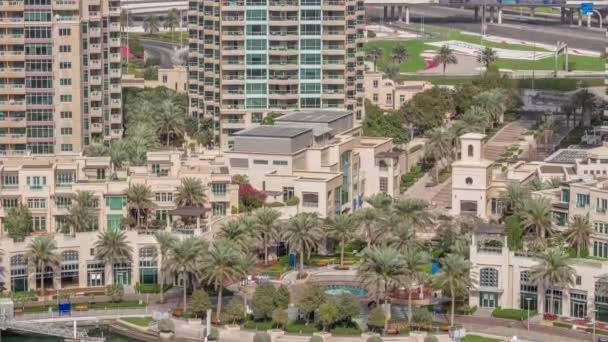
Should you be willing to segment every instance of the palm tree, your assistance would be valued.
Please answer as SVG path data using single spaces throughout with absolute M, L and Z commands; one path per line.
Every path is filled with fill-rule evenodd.
M 182 136 L 185 130 L 185 118 L 181 109 L 175 102 L 170 99 L 162 101 L 160 108 L 160 112 L 157 118 L 157 126 L 161 134 L 165 133 L 166 139 L 166 146 L 170 146 L 171 135 Z
M 213 284 L 218 291 L 216 314 L 216 321 L 219 322 L 221 313 L 222 303 L 222 297 L 223 287 L 229 282 L 237 281 L 246 276 L 248 271 L 246 265 L 250 264 L 244 262 L 246 259 L 253 260 L 251 257 L 243 255 L 240 247 L 235 242 L 228 240 L 220 240 L 215 242 L 201 260 L 200 267 L 201 278 L 209 284 Z
M 108 284 L 114 284 L 113 275 L 114 277 L 114 265 L 119 262 L 124 262 L 131 261 L 132 257 L 133 248 L 127 240 L 127 238 L 124 232 L 119 230 L 110 230 L 99 234 L 94 246 L 95 246 L 95 253 L 96 259 L 103 262 L 109 267 L 110 272 Z
M 408 288 L 408 323 L 411 324 L 412 312 L 412 287 L 416 285 L 421 285 L 428 279 L 428 275 L 425 270 L 425 267 L 430 263 L 430 255 L 427 253 L 416 248 L 410 248 L 402 253 L 403 268 L 402 281 L 399 281 Z
M 428 133 L 428 140 L 426 153 L 434 158 L 435 162 L 435 181 L 438 181 L 440 167 L 442 170 L 445 166 L 444 165 L 448 164 L 451 153 L 451 142 L 448 134 L 440 128 L 435 128 Z
M 189 275 L 193 274 L 195 278 L 200 278 L 200 258 L 205 254 L 206 248 L 206 243 L 202 240 L 196 237 L 189 237 L 178 241 L 170 246 L 166 265 L 168 272 L 176 274 L 181 274 L 183 283 L 183 310 L 186 311 L 187 305 L 187 291 Z
M 167 17 L 164 23 L 164 27 L 165 29 L 169 28 L 171 33 L 173 33 L 176 27 L 180 25 L 180 16 L 179 12 L 175 9 L 174 8 L 168 11 Z
M 258 223 L 254 227 L 253 235 L 261 242 L 264 253 L 264 265 L 268 265 L 268 245 L 271 239 L 273 239 L 278 234 L 278 228 L 277 221 L 281 215 L 277 210 L 267 207 L 263 207 L 253 211 L 252 215 Z
M 406 221 L 410 223 L 415 227 L 423 227 L 433 223 L 433 215 L 431 212 L 430 204 L 426 201 L 422 199 L 405 197 L 398 200 L 393 204 L 398 215 L 402 217 Z
M 392 52 L 392 58 L 395 63 L 395 64 L 400 65 L 404 60 L 408 58 L 409 54 L 406 48 L 404 47 L 398 46 L 400 47 L 395 47 Z
M 69 209 L 66 219 L 66 223 L 69 227 L 72 235 L 76 232 L 91 231 L 95 230 L 98 222 L 98 216 L 96 210 L 98 199 L 92 191 L 82 191 L 78 190 L 72 199 L 72 203 Z
M 518 213 L 525 209 L 524 203 L 531 198 L 531 193 L 529 188 L 519 183 L 507 183 L 506 193 L 504 195 L 505 199 L 508 201 L 510 210 L 513 213 Z
M 588 250 L 590 246 L 591 235 L 593 234 L 593 229 L 589 219 L 589 214 L 585 215 L 575 215 L 573 216 L 568 228 L 565 232 L 565 238 L 568 243 L 572 246 L 576 246 L 577 254 L 577 258 L 580 257 L 580 253 L 581 249 Z
M 128 188 L 125 192 L 129 205 L 134 208 L 136 213 L 137 227 L 139 228 L 141 224 L 142 211 L 146 212 L 150 208 L 154 205 L 152 199 L 153 194 L 151 189 L 148 185 L 141 183 L 136 183 L 134 184 L 130 184 Z
M 550 307 L 547 311 L 555 314 L 553 298 L 553 288 L 565 288 L 573 286 L 576 272 L 574 268 L 570 264 L 568 256 L 560 249 L 556 248 L 550 248 L 539 256 L 540 261 L 530 269 L 530 280 L 535 283 L 541 286 L 541 288 L 550 290 Z
M 576 92 L 573 96 L 571 101 L 574 107 L 577 111 L 581 113 L 581 123 L 583 127 L 587 127 L 591 126 L 591 116 L 592 112 L 596 109 L 597 105 L 597 100 L 595 95 L 585 88 Z
M 234 219 L 222 224 L 217 234 L 216 238 L 220 240 L 226 240 L 234 242 L 241 250 L 245 251 L 249 249 L 250 236 L 250 232 L 245 229 L 246 227 L 242 222 L 245 218 L 239 219 Z M 250 220 L 249 218 L 245 220 Z
M 372 247 L 364 250 L 359 267 L 357 271 L 357 276 L 366 287 L 370 288 L 375 287 L 377 298 L 381 292 L 384 304 L 388 304 L 388 291 L 390 286 L 398 283 L 403 274 L 403 261 L 401 255 L 395 248 L 388 246 L 381 246 L 379 247 Z M 388 321 L 385 321 L 385 330 L 386 330 Z
M 442 64 L 443 68 L 443 75 L 445 75 L 446 67 L 449 64 L 457 64 L 458 60 L 452 49 L 446 44 L 441 47 L 437 53 L 433 58 L 433 63 Z
M 354 213 L 356 220 L 358 224 L 362 229 L 364 237 L 367 242 L 367 247 L 369 248 L 376 237 L 377 223 L 379 219 L 379 212 L 376 208 L 372 207 L 367 207 L 358 210 Z
M 481 107 L 488 115 L 491 123 L 498 123 L 503 121 L 504 114 L 507 109 L 509 99 L 507 95 L 504 90 L 500 89 L 492 89 L 481 93 L 474 97 L 474 101 L 475 105 Z
M 309 256 L 312 249 L 317 248 L 323 236 L 322 231 L 320 227 L 319 220 L 316 214 L 308 213 L 299 213 L 292 217 L 288 222 L 283 233 L 283 239 L 289 244 L 290 249 L 300 254 L 299 272 L 298 274 L 300 277 L 304 275 L 304 256 L 307 252 Z
M 160 281 L 160 303 L 164 303 L 164 271 L 166 267 L 167 260 L 169 253 L 177 242 L 176 236 L 169 232 L 165 231 L 159 231 L 155 236 L 158 246 L 160 253 L 161 260 L 160 265 L 160 273 L 159 277 Z
M 459 290 L 466 290 L 475 282 L 470 275 L 471 265 L 469 261 L 465 260 L 463 256 L 458 254 L 448 254 L 442 260 L 440 271 L 436 275 L 433 279 L 435 283 L 438 287 L 444 288 L 447 286 L 449 289 L 451 301 L 450 324 L 452 327 L 454 324 L 454 315 L 456 292 Z
M 531 198 L 525 201 L 522 211 L 522 222 L 525 227 L 534 231 L 536 237 L 544 239 L 549 234 L 553 233 L 551 217 L 552 207 L 549 199 L 542 197 L 538 198 Z
M 35 271 L 40 277 L 40 291 L 42 297 L 44 297 L 44 274 L 47 267 L 51 267 L 54 271 L 59 266 L 60 262 L 60 258 L 56 251 L 57 251 L 57 246 L 55 241 L 51 235 L 42 235 L 34 238 L 28 246 L 26 254 L 26 259 L 31 268 L 35 269 Z
M 144 31 L 150 33 L 148 34 L 153 34 L 159 31 L 159 20 L 157 16 L 149 16 L 144 19 L 143 25 Z
M 389 209 L 393 201 L 392 197 L 389 195 L 385 193 L 377 193 L 373 195 L 365 198 L 365 202 L 369 204 L 374 208 L 380 210 L 384 210 L 384 211 Z
M 478 62 L 483 64 L 486 68 L 487 69 L 489 68 L 491 64 L 494 64 L 497 60 L 498 58 L 496 52 L 490 47 L 486 47 L 483 49 L 478 51 L 477 60 Z
M 395 248 L 400 252 L 404 252 L 416 247 L 417 244 L 415 231 L 410 223 L 406 221 L 402 221 L 397 224 L 391 231 L 388 240 L 389 245 Z
M 123 8 L 121 11 L 120 16 L 120 27 L 122 32 L 124 32 L 125 28 L 131 26 L 132 20 L 129 16 L 128 10 L 127 10 Z
M 377 61 L 383 56 L 383 50 L 379 48 L 373 48 L 367 53 L 367 57 L 368 59 L 373 61 L 374 68 L 374 72 L 376 72 Z
M 345 244 L 349 241 L 354 238 L 356 225 L 354 215 L 348 214 L 339 214 L 332 218 L 326 218 L 326 228 L 328 235 L 339 241 L 340 245 L 340 267 L 344 269 L 344 250 Z
M 484 108 L 474 105 L 467 109 L 466 112 L 461 116 L 462 121 L 466 127 L 466 131 L 461 133 L 473 132 L 477 132 L 485 134 L 488 125 L 490 121 L 489 115 Z
M 200 207 L 204 206 L 206 202 L 207 198 L 205 193 L 205 189 L 201 180 L 197 178 L 190 177 L 186 177 L 181 180 L 181 184 L 177 187 L 177 191 L 175 197 L 175 201 L 178 206 L 183 207 L 189 206 Z

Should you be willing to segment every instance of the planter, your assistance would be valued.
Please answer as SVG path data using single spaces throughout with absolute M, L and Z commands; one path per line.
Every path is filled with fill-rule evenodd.
M 427 336 L 427 333 L 425 332 L 410 332 L 410 334 L 409 336 L 411 341 L 414 342 L 423 342 L 425 337 Z
M 173 340 L 174 334 L 173 332 L 160 332 L 159 335 L 160 341 L 164 342 L 168 342 Z
M 323 340 L 324 341 L 328 341 L 331 337 L 332 336 L 331 333 L 327 332 L 316 332 L 312 334 L 314 335 L 312 336 L 320 336 Z
M 270 329 L 272 330 L 267 330 L 267 332 L 270 336 L 272 341 L 276 341 L 278 337 L 284 336 L 285 332 L 283 330 L 277 329 Z
M 350 268 L 350 267 L 346 265 L 342 267 L 340 266 L 336 266 L 335 269 L 338 270 L 349 270 Z
M 227 331 L 240 331 L 241 327 L 239 325 L 235 324 L 228 324 L 224 326 L 224 329 Z

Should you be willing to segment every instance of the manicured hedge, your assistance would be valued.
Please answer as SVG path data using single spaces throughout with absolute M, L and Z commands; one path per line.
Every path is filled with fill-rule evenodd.
M 493 311 L 492 316 L 494 317 L 522 321 L 520 320 L 525 320 L 529 317 L 527 317 L 528 312 L 527 310 L 517 309 L 507 309 L 497 308 Z M 530 315 L 532 316 L 536 315 L 537 311 L 530 311 Z
M 604 335 L 608 336 L 608 330 L 601 329 L 597 329 L 597 327 L 595 330 L 596 334 Z M 591 327 L 584 330 L 588 332 L 590 333 L 593 333 L 593 328 Z
M 560 327 L 565 328 L 572 329 L 573 325 L 569 323 L 557 321 L 555 322 L 553 322 L 552 325 L 556 327 Z
M 273 323 L 270 321 L 256 321 L 250 320 L 245 322 L 243 326 L 246 329 L 267 331 L 265 330 L 273 329 L 274 327 Z

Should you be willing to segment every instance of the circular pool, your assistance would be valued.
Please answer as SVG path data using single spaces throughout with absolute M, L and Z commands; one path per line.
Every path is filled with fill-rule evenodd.
M 345 285 L 326 285 L 325 288 L 325 293 L 330 296 L 335 296 L 346 293 L 349 293 L 359 298 L 365 297 L 368 295 L 368 291 L 365 289 L 357 286 Z

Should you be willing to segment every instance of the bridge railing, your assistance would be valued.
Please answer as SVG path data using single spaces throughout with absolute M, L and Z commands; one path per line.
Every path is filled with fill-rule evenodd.
M 109 317 L 107 316 L 116 317 L 126 316 L 149 315 L 153 312 L 147 308 L 131 308 L 109 309 L 105 309 L 82 311 L 73 311 L 69 314 L 60 314 L 57 312 L 33 313 L 27 313 L 15 317 L 15 321 L 21 321 L 62 319 L 69 320 L 69 318 L 85 318 L 89 317 L 93 318 L 100 317 Z

